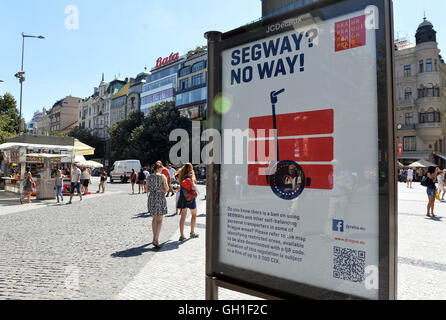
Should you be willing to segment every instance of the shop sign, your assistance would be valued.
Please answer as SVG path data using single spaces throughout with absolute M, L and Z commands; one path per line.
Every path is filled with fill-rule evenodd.
M 154 68 L 158 68 L 170 63 L 171 63 L 179 59 L 179 53 L 171 53 L 169 57 L 163 58 L 162 57 L 158 58 L 156 62 L 156 67 Z

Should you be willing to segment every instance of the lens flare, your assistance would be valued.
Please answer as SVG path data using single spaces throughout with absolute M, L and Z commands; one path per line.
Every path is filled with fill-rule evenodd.
M 221 95 L 219 95 L 215 98 L 214 103 L 214 107 L 216 112 L 220 114 L 225 114 L 229 112 L 232 107 L 232 101 L 229 97 Z

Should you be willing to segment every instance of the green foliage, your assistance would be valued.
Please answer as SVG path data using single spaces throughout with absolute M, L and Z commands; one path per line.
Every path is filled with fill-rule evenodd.
M 97 158 L 104 158 L 105 156 L 105 147 L 104 142 L 103 142 L 95 135 L 94 135 L 90 129 L 78 127 L 74 127 L 68 134 L 68 136 L 73 137 L 77 139 L 81 142 L 86 144 L 94 148 L 95 148 L 95 153 L 94 157 Z
M 0 95 L 0 144 L 5 142 L 9 138 L 16 136 L 19 130 L 19 113 L 17 109 L 17 104 L 15 98 L 11 94 L 7 93 L 2 97 Z
M 203 46 L 197 46 L 196 49 L 188 51 L 187 56 L 189 57 L 195 54 L 196 54 L 201 51 L 206 50 L 207 50 L 207 46 L 205 45 Z
M 143 165 L 149 165 L 153 164 L 158 160 L 168 163 L 170 148 L 177 142 L 170 142 L 169 137 L 172 130 L 179 129 L 184 129 L 191 133 L 191 123 L 189 119 L 181 116 L 174 102 L 163 102 L 151 108 L 149 113 L 145 119 L 142 113 L 134 112 L 129 115 L 129 119 L 120 121 L 111 128 L 110 133 L 111 148 L 114 152 L 112 156 L 112 161 L 127 159 L 139 159 Z

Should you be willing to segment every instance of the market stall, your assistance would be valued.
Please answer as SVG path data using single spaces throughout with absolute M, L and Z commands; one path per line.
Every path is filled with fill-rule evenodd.
M 59 168 L 68 177 L 71 171 L 71 166 L 77 153 L 94 153 L 94 149 L 84 144 L 75 145 L 76 140 L 72 138 L 24 136 L 20 136 L 0 145 L 0 152 L 2 152 L 2 175 L 1 179 L 4 190 L 9 192 L 20 193 L 21 187 L 26 170 L 26 168 L 30 168 L 33 177 L 37 184 L 37 189 L 35 194 L 38 199 L 55 199 L 54 184 L 53 180 Z M 69 186 L 69 179 L 67 183 Z

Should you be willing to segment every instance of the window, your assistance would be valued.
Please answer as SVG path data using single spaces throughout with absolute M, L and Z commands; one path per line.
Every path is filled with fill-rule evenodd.
M 180 80 L 180 84 L 179 88 L 180 90 L 184 90 L 188 88 L 189 88 L 189 78 L 184 79 Z
M 432 72 L 433 70 L 432 59 L 427 59 L 426 62 L 426 72 Z
M 177 77 L 178 76 L 174 75 L 167 78 L 154 82 L 149 83 L 143 86 L 143 90 L 141 91 L 145 92 L 154 90 L 160 87 L 166 86 L 170 84 L 174 87 L 176 87 Z
M 177 107 L 184 105 L 200 102 L 206 101 L 207 97 L 207 89 L 208 88 L 205 87 L 183 93 L 177 95 L 176 98 L 176 103 Z
M 427 112 L 425 113 L 421 113 L 419 114 L 420 118 L 420 123 L 437 123 L 441 122 L 441 117 L 440 112 Z
M 406 101 L 411 99 L 412 97 L 412 89 L 408 87 L 408 88 L 405 89 L 405 98 L 404 98 Z
M 411 65 L 405 65 L 404 68 L 404 77 L 410 77 L 411 75 Z
M 412 137 L 414 136 L 410 137 L 404 137 L 403 140 L 403 145 L 404 151 L 416 151 L 416 137 Z
M 197 63 L 195 63 L 192 67 L 192 73 L 196 72 L 205 68 L 205 61 L 201 61 Z
M 420 60 L 419 65 L 419 70 L 420 68 L 419 72 L 422 73 L 424 72 L 424 61 L 422 60 Z
M 203 82 L 203 74 L 198 74 L 200 75 L 196 75 L 192 77 L 192 86 L 197 86 L 202 84 Z
M 413 123 L 413 113 L 406 113 L 405 116 L 405 124 L 408 125 L 412 125 Z
M 189 74 L 190 74 L 191 70 L 190 66 L 187 66 L 180 70 L 179 75 L 181 77 L 185 76 Z
M 430 84 L 427 84 L 426 89 L 426 96 L 429 97 L 433 97 L 434 95 L 434 87 L 432 83 L 428 83 Z

